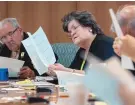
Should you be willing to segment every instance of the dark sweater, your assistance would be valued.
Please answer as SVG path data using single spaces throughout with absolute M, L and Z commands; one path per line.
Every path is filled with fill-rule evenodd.
M 99 58 L 100 59 L 104 61 L 105 60 L 106 60 L 111 57 L 117 54 L 115 54 L 112 47 L 113 43 L 113 39 L 107 36 L 103 35 L 97 35 L 93 41 L 89 50 L 89 53 L 93 54 L 94 56 Z M 75 69 L 81 70 L 80 69 L 83 61 L 83 57 L 79 56 L 83 53 L 81 52 L 85 52 L 85 49 L 81 48 L 80 48 L 77 53 L 74 60 L 73 61 L 70 66 L 70 68 Z M 84 67 L 86 66 L 87 62 L 86 62 Z

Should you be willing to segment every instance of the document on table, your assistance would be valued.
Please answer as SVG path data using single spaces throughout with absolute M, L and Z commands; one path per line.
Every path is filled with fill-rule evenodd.
M 123 36 L 123 33 L 118 23 L 116 18 L 112 9 L 109 9 L 110 14 L 115 30 L 115 31 L 117 35 L 117 37 L 119 37 Z M 135 70 L 134 67 L 132 60 L 128 57 L 124 55 L 122 55 L 121 58 L 121 64 L 124 69 L 126 69 Z
M 10 77 L 18 77 L 18 72 L 20 72 L 20 70 L 22 67 L 24 63 L 24 61 L 19 60 L 5 57 L 1 57 L 0 55 L 0 68 L 8 68 L 9 76 Z
M 68 83 L 72 83 L 70 82 L 77 83 L 83 83 L 84 75 L 85 74 L 72 73 L 73 72 L 59 71 L 55 71 L 57 75 L 58 81 L 60 86 L 64 86 Z
M 123 102 L 119 95 L 119 84 L 122 83 L 127 85 L 125 86 L 129 86 L 130 89 L 134 89 L 135 92 L 135 84 L 133 75 L 129 72 L 121 68 L 120 63 L 116 58 L 113 58 L 105 63 L 107 63 L 107 66 L 99 65 L 92 65 L 86 72 L 86 76 L 84 78 L 84 83 L 87 88 L 99 98 L 104 101 L 107 102 L 108 105 L 123 105 Z
M 42 82 L 46 81 L 50 81 L 54 80 L 54 77 L 50 76 L 45 76 L 47 77 L 43 76 L 45 77 L 41 76 L 36 76 L 35 81 L 42 81 Z
M 54 86 L 54 84 L 47 82 L 43 81 L 45 82 L 36 82 L 32 80 L 27 79 L 23 81 L 11 82 L 10 84 L 15 87 L 20 86 L 25 87 L 29 87 L 34 88 L 34 86 L 46 86 L 50 87 Z
M 39 28 L 32 36 L 29 32 L 28 35 L 29 33 L 29 38 L 26 39 L 22 41 L 22 42 L 30 57 L 35 67 L 40 75 L 48 71 L 48 67 L 50 64 L 54 64 L 56 61 L 56 59 L 52 48 L 49 42 L 45 33 L 42 28 L 43 27 L 39 27 Z

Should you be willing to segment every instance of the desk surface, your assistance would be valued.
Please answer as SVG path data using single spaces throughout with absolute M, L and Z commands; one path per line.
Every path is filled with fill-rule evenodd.
M 26 92 L 27 93 L 29 93 L 32 97 L 35 93 L 35 91 L 33 90 L 17 90 L 19 91 L 13 90 L 8 91 L 8 94 L 6 94 L 2 95 L 0 92 L 0 105 L 30 105 L 28 103 L 20 102 L 8 102 L 8 103 L 4 100 L 1 99 L 1 97 L 4 97 L 2 96 L 7 97 L 11 97 L 24 96 Z M 59 92 L 59 97 L 58 94 L 55 93 L 54 95 L 53 93 L 50 99 L 51 102 L 55 102 L 55 104 L 53 105 L 72 105 L 68 103 L 71 103 L 69 99 L 69 97 L 65 96 L 63 98 L 62 94 L 61 96 L 62 92 Z M 106 103 L 98 101 L 94 102 L 96 104 L 87 104 L 90 105 L 108 105 Z M 46 105 L 43 103 L 35 103 L 35 105 Z M 57 90 L 59 90 L 58 88 Z M 33 103 L 32 105 L 34 105 Z
M 55 104 L 54 105 L 69 105 L 70 102 L 69 97 L 58 97 L 58 100 L 55 99 L 55 100 L 54 99 L 51 102 L 54 102 Z M 22 102 L 9 102 L 7 103 L 2 100 L 0 100 L 0 105 L 30 105 L 28 103 L 22 103 Z M 12 91 L 9 93 L 8 98 L 10 96 L 12 97 L 12 96 L 15 96 L 15 97 L 21 94 L 23 94 L 24 92 L 35 92 L 30 90 L 25 90 L 24 92 L 23 91 L 20 91 L 20 93 L 19 93 L 19 91 Z M 108 105 L 105 103 L 104 102 L 96 101 L 96 102 L 94 102 L 95 103 L 94 105 Z M 35 103 L 35 105 L 46 105 L 44 103 Z M 88 105 L 93 105 L 93 104 L 88 104 Z M 31 104 L 34 105 L 34 104 Z M 57 98 L 55 97 L 55 98 Z M 19 94 L 18 93 L 19 93 Z M 56 102 L 57 101 L 57 102 Z M 51 105 L 51 104 L 50 105 Z

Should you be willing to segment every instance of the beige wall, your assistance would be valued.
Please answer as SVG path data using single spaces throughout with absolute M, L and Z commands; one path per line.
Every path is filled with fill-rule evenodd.
M 78 1 L 63 2 L 55 1 L 51 2 L 43 1 L 37 2 L 39 1 L 29 2 L 17 2 L 19 1 L 13 2 L 9 2 L 5 1 L 7 2 L 0 2 L 0 19 L 2 19 L 8 17 L 13 17 L 17 18 L 23 29 L 27 32 L 27 31 L 32 32 L 32 33 L 36 31 L 39 26 L 41 25 L 46 33 L 48 38 L 51 43 L 62 42 L 67 42 L 71 41 L 66 37 L 66 35 L 63 31 L 61 25 L 61 19 L 65 14 L 74 10 L 87 10 L 94 14 L 98 23 L 102 28 L 104 30 L 105 34 L 113 36 L 112 35 L 112 34 L 109 30 L 111 22 L 111 21 L 108 10 L 109 8 L 113 8 L 116 11 L 119 7 L 120 6 L 127 4 L 134 4 L 135 2 L 128 1 L 121 2 L 123 1 L 118 2 L 112 1 L 99 2 L 95 1 L 86 1 L 88 2 Z

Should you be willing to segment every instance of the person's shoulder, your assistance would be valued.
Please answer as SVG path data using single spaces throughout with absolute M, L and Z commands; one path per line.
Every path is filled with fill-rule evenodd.
M 5 50 L 3 51 L 7 50 L 5 51 L 9 50 L 7 46 L 4 44 L 2 46 L 1 44 L 1 49 L 2 51 Z
M 28 38 L 28 34 L 25 32 L 23 32 L 24 38 L 23 36 L 23 40 Z
M 97 51 L 100 51 L 96 53 L 98 53 L 98 57 L 103 60 L 107 60 L 109 58 L 116 55 L 115 54 L 115 53 L 112 46 L 113 46 L 113 38 L 110 37 L 106 35 L 100 35 L 102 36 L 98 36 L 98 41 L 97 42 L 98 44 L 97 45 L 99 50 Z
M 98 38 L 98 40 L 103 42 L 107 44 L 113 44 L 114 39 L 108 35 L 99 35 Z
M 2 45 L 0 51 L 1 49 L 0 53 L 0 56 L 7 56 L 8 57 L 9 56 L 11 52 L 5 44 Z
M 21 52 L 27 52 L 23 44 L 21 42 L 20 51 Z M 21 40 L 24 40 L 28 38 L 28 34 L 25 32 L 23 32 L 23 39 Z
M 99 35 L 98 37 L 100 38 L 98 39 L 106 42 L 113 42 L 115 40 L 109 35 Z

